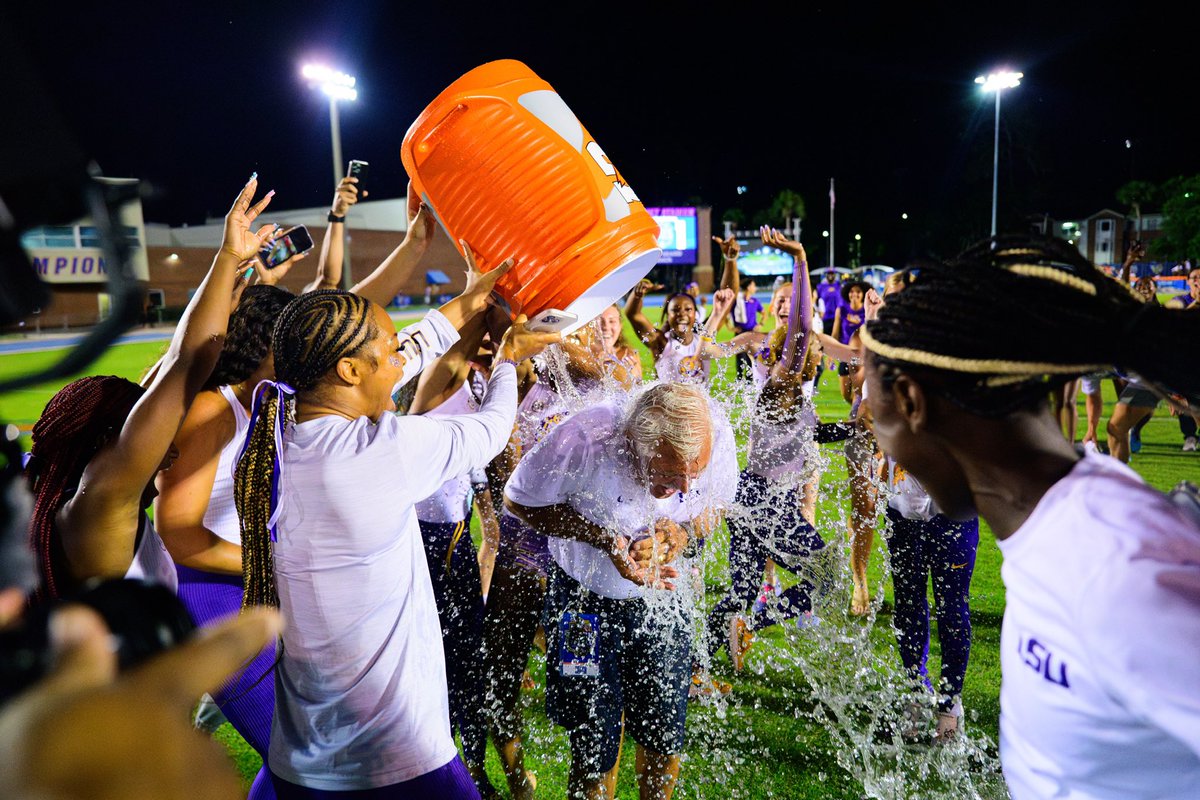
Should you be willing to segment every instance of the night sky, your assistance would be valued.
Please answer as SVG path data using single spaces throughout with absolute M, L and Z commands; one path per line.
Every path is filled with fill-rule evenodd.
M 815 250 L 828 223 L 828 179 L 836 178 L 838 255 L 854 233 L 863 234 L 863 261 L 893 263 L 925 251 L 945 254 L 986 233 L 990 222 L 994 100 L 979 93 L 973 78 L 1003 65 L 1026 73 L 1022 85 L 1003 94 L 1000 146 L 1000 228 L 1016 230 L 1031 213 L 1071 220 L 1117 204 L 1114 192 L 1131 177 L 1155 182 L 1200 171 L 1193 110 L 1197 72 L 1193 22 L 1124 6 L 1041 4 L 1008 6 L 985 20 L 985 5 L 851 4 L 788 3 L 780 14 L 753 3 L 544 4 L 390 3 L 256 3 L 155 3 L 132 12 L 101 2 L 48 13 L 45 2 L 0 10 L 78 142 L 107 175 L 141 177 L 150 187 L 144 204 L 147 221 L 178 224 L 220 215 L 252 169 L 282 209 L 325 205 L 333 187 L 328 102 L 298 76 L 301 63 L 318 59 L 358 77 L 359 100 L 341 106 L 343 155 L 371 162 L 372 199 L 403 196 L 406 180 L 398 153 L 407 126 L 446 85 L 476 65 L 502 57 L 522 60 L 557 90 L 647 205 L 711 204 L 716 222 L 727 209 L 740 206 L 750 218 L 784 188 L 800 192 L 807 204 L 804 240 Z

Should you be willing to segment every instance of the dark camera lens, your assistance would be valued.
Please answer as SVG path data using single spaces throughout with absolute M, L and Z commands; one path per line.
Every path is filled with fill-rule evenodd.
M 130 579 L 110 579 L 89 583 L 78 595 L 32 608 L 20 624 L 0 633 L 0 704 L 30 686 L 43 676 L 52 664 L 47 624 L 55 609 L 66 602 L 91 606 L 103 619 L 115 639 L 119 669 L 126 670 L 186 640 L 196 628 L 193 618 L 174 593 L 165 587 L 145 581 Z

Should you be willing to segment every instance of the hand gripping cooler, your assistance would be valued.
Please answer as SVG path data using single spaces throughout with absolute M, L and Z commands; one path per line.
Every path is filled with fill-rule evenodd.
M 402 161 L 418 195 L 430 207 L 454 243 L 465 240 L 477 254 L 480 269 L 487 271 L 512 256 L 515 266 L 496 286 L 514 315 L 524 313 L 541 327 L 569 332 L 591 320 L 628 291 L 656 264 L 662 252 L 657 245 L 658 227 L 630 187 L 553 88 L 518 60 L 499 60 L 479 66 L 452 83 L 415 120 L 402 142 Z

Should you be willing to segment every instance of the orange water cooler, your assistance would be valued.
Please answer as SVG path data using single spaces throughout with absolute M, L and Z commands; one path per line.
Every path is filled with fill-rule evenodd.
M 633 287 L 657 262 L 662 252 L 657 245 L 658 228 L 640 200 L 554 89 L 518 60 L 500 60 L 478 66 L 450 85 L 415 120 L 402 142 L 402 160 L 417 193 L 432 210 L 455 244 L 464 239 L 476 253 L 481 270 L 492 269 L 511 255 L 516 265 L 496 286 L 514 314 L 523 313 L 547 327 L 568 332 L 588 322 Z

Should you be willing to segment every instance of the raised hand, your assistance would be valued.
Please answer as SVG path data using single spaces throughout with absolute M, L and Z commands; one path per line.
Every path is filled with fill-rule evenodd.
M 880 309 L 884 303 L 883 299 L 874 288 L 869 289 L 864 297 L 864 320 L 869 322 L 876 318 Z
M 643 298 L 648 292 L 661 290 L 665 287 L 661 284 L 657 284 L 646 278 L 642 278 L 632 290 L 633 295 L 639 298 Z
M 501 339 L 498 354 L 500 358 L 519 363 L 540 353 L 548 346 L 562 341 L 562 335 L 556 332 L 545 332 L 531 331 L 526 328 L 527 317 L 522 313 L 513 322 Z
M 765 225 L 760 227 L 760 235 L 763 242 L 788 254 L 798 261 L 807 259 L 803 245 L 798 242 L 789 239 L 777 229 Z
M 485 300 L 490 295 L 499 279 L 509 271 L 514 265 L 514 259 L 510 257 L 493 269 L 487 272 L 481 272 L 478 266 L 476 254 L 465 240 L 461 239 L 459 241 L 467 266 L 467 276 L 466 285 L 461 295 L 465 298 L 481 299 Z
M 404 241 L 427 245 L 431 242 L 435 231 L 436 220 L 432 211 L 416 194 L 410 181 L 407 188 L 408 230 Z
M 357 203 L 359 199 L 358 178 L 350 177 L 345 177 L 338 184 L 330 210 L 335 216 L 346 216 L 351 206 Z M 370 193 L 363 189 L 360 196 L 365 197 Z
M 719 318 L 728 312 L 733 306 L 736 300 L 736 293 L 730 288 L 723 288 L 716 291 L 713 296 L 713 307 L 712 316 Z
M 225 218 L 223 239 L 221 251 L 236 258 L 241 262 L 254 257 L 262 246 L 278 231 L 279 225 L 264 225 L 256 233 L 250 230 L 252 224 L 267 206 L 274 195 L 274 190 L 270 191 L 257 203 L 251 204 L 258 185 L 256 172 L 254 173 L 239 194 Z
M 734 238 L 730 238 L 726 240 L 714 235 L 712 239 L 720 248 L 724 258 L 729 260 L 738 259 L 740 252 L 740 243 Z

